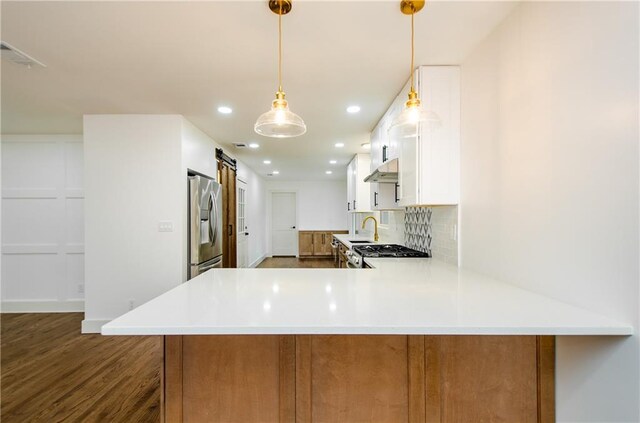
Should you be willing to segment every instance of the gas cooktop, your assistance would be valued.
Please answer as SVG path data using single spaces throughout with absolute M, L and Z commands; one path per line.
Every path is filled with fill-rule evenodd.
M 369 244 L 371 245 L 353 246 L 353 251 L 363 257 L 368 257 L 372 258 L 379 257 L 404 258 L 426 258 L 430 257 L 428 254 L 423 252 L 399 245 L 393 244 Z

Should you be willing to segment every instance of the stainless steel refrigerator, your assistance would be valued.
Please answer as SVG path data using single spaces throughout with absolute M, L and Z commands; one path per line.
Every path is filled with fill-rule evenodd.
M 211 178 L 201 175 L 189 175 L 188 179 L 189 185 L 188 213 L 189 217 L 189 237 L 188 241 L 189 279 L 194 277 L 212 268 L 222 268 L 222 204 L 221 185 Z

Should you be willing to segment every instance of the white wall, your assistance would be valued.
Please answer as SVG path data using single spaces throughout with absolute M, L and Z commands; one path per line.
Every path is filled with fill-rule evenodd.
M 331 180 L 327 181 L 276 181 L 272 180 L 266 182 L 266 200 L 267 218 L 266 227 L 267 251 L 271 252 L 271 236 L 270 232 L 271 218 L 271 192 L 296 192 L 298 208 L 297 218 L 298 224 L 298 230 L 348 230 L 348 214 L 346 210 L 347 196 L 347 185 L 346 180 L 342 181 Z
M 183 251 L 181 223 L 183 216 L 183 192 L 185 183 L 181 173 L 181 143 L 182 117 L 177 115 L 84 115 L 85 186 L 86 195 L 85 210 L 85 231 L 86 253 L 85 266 L 86 288 L 84 332 L 95 331 L 105 322 L 118 316 L 129 310 L 131 300 L 135 307 L 178 285 L 182 280 Z M 172 221 L 174 232 L 158 232 L 159 221 Z
M 180 115 L 87 115 L 84 122 L 84 141 L 87 201 L 86 208 L 86 241 L 87 247 L 86 270 L 86 302 L 83 332 L 97 332 L 101 325 L 129 310 L 131 301 L 135 307 L 176 286 L 187 279 L 187 170 L 193 170 L 217 178 L 215 150 L 219 145 Z M 249 263 L 257 263 L 265 255 L 264 234 L 265 221 L 263 180 L 240 162 L 238 174 L 256 189 L 254 194 L 250 192 L 249 217 L 257 229 L 249 239 Z M 158 224 L 162 221 L 173 222 L 173 232 L 158 232 Z
M 463 100 L 462 104 L 461 265 L 633 324 L 638 330 L 639 302 L 639 236 L 638 3 L 524 2 L 464 61 L 462 69 Z M 640 347 L 637 337 L 559 337 L 557 347 L 557 418 L 559 422 L 639 422 Z
M 3 135 L 2 142 L 2 312 L 82 311 L 84 293 L 83 170 L 82 137 L 78 135 Z

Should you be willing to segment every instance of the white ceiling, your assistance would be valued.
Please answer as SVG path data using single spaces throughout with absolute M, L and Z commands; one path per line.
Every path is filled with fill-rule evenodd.
M 346 164 L 368 139 L 369 133 L 408 78 L 410 19 L 399 12 L 398 1 L 295 1 L 292 12 L 283 18 L 284 48 L 284 87 L 292 110 L 304 118 L 309 130 L 304 136 L 286 140 L 264 138 L 253 133 L 254 120 L 269 108 L 276 89 L 277 17 L 270 12 L 265 1 L 190 2 L 1 2 L 1 39 L 44 62 L 48 67 L 28 69 L 2 60 L 2 132 L 6 134 L 27 133 L 81 133 L 83 114 L 108 113 L 180 113 L 262 175 L 278 168 L 282 180 L 344 178 Z M 458 64 L 513 9 L 515 2 L 443 1 L 429 3 L 416 17 L 416 64 Z M 236 150 L 230 143 L 257 141 L 262 146 L 256 150 Z M 363 109 L 358 115 L 348 115 L 345 108 L 356 103 Z M 233 107 L 232 115 L 220 115 L 216 110 L 221 104 Z M 335 149 L 335 142 L 345 142 L 345 148 Z M 329 166 L 329 159 L 338 159 L 338 165 Z M 263 159 L 272 159 L 272 166 L 262 164 Z M 333 168 L 333 176 L 324 175 L 326 170 Z

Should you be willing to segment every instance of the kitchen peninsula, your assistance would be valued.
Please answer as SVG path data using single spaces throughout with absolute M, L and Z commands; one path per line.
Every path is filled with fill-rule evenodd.
M 183 284 L 103 326 L 104 335 L 165 335 L 163 387 L 163 421 L 168 422 L 411 422 L 464 422 L 473 421 L 554 422 L 554 335 L 631 335 L 632 327 L 586 310 L 431 259 L 366 259 L 372 269 L 213 269 Z

